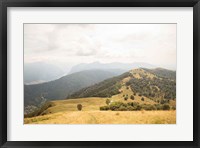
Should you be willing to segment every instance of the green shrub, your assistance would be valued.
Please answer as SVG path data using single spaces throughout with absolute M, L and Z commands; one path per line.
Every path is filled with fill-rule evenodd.
M 106 104 L 109 105 L 110 104 L 110 100 L 108 99 L 106 99 Z
M 141 110 L 143 108 L 139 105 L 137 105 L 136 108 L 136 110 Z
M 172 110 L 176 110 L 176 107 L 174 106 L 173 105 Z
M 170 110 L 170 106 L 168 104 L 164 104 L 163 106 L 163 110 Z
M 142 96 L 141 101 L 144 101 L 144 98 Z
M 124 100 L 127 101 L 128 100 L 128 96 L 124 97 Z
M 80 112 L 82 110 L 82 106 L 83 105 L 79 104 L 78 103 L 77 108 Z
M 127 111 L 127 107 L 124 106 L 120 106 L 118 110 L 121 111 Z
M 142 105 L 142 109 L 147 110 L 156 110 L 157 109 L 154 105 L 146 104 L 147 105 Z
M 130 99 L 134 100 L 135 99 L 133 95 L 132 96 L 131 94 Z
M 127 111 L 132 111 L 136 110 L 134 107 L 130 106 L 128 106 L 127 109 Z
M 163 108 L 163 106 L 159 104 L 155 104 L 156 109 L 158 110 L 162 110 Z
M 100 110 L 109 110 L 110 109 L 109 106 L 104 106 L 100 107 Z

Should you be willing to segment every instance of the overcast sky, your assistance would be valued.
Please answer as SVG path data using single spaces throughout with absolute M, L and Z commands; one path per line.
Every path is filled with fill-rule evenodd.
M 70 67 L 80 63 L 90 63 L 98 61 L 104 63 L 119 62 L 123 63 L 144 62 L 166 68 L 176 69 L 176 24 L 24 24 L 24 59 L 25 63 L 44 62 L 62 66 L 66 66 Z

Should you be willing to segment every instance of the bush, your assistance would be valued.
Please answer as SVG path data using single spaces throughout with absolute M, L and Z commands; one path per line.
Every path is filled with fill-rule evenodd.
M 142 96 L 141 101 L 144 101 L 144 98 Z
M 82 110 L 82 106 L 83 105 L 79 104 L 78 103 L 77 108 L 80 112 Z
M 164 104 L 163 106 L 163 110 L 170 110 L 170 106 L 168 104 Z
M 127 107 L 124 106 L 120 106 L 118 110 L 121 111 L 127 111 Z
M 128 96 L 124 97 L 124 100 L 127 101 L 128 100 Z
M 100 110 L 109 110 L 110 109 L 109 106 L 104 106 L 100 107 Z
M 134 106 L 140 105 L 136 102 L 129 102 L 128 105 L 131 106 L 136 107 Z
M 142 96 L 142 94 L 139 94 L 139 96 Z
M 108 99 L 106 99 L 106 104 L 109 105 L 110 104 L 110 100 Z
M 109 106 L 110 110 L 114 110 L 113 111 L 120 109 L 118 108 L 124 104 L 121 102 L 112 102 Z
M 113 102 L 109 105 L 108 106 L 104 106 L 100 107 L 100 110 L 105 110 L 120 111 L 138 111 L 143 109 L 144 110 L 169 110 L 170 108 L 171 107 L 167 104 L 162 105 L 158 104 L 153 105 L 149 104 L 144 104 L 140 105 L 139 103 L 133 102 L 126 103 L 120 102 Z
M 129 89 L 128 85 L 126 88 L 127 89 Z
M 134 93 L 134 96 L 136 96 L 136 93 Z
M 127 109 L 127 111 L 132 111 L 136 110 L 134 107 L 130 106 L 128 106 Z
M 176 107 L 174 106 L 173 105 L 172 110 L 176 110 Z
M 162 110 L 163 108 L 163 106 L 159 104 L 155 104 L 156 109 L 158 110 Z
M 157 109 L 154 105 L 146 104 L 147 105 L 143 105 L 142 108 L 142 109 L 147 110 L 156 110 Z
M 141 110 L 143 108 L 139 105 L 137 105 L 136 110 Z
M 135 99 L 133 95 L 132 96 L 131 94 L 130 99 L 134 100 Z

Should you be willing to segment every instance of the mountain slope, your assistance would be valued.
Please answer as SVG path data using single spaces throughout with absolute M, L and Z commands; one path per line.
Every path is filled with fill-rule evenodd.
M 67 97 L 68 95 L 73 93 L 81 89 L 89 86 L 104 80 L 111 77 L 115 76 L 115 73 L 105 71 L 101 70 L 87 70 L 89 71 L 84 71 L 75 73 L 70 75 L 68 75 L 56 80 L 40 84 L 30 85 L 24 85 L 24 102 L 25 106 L 30 105 L 36 105 L 36 106 L 42 101 L 46 100 L 50 100 L 55 99 L 53 100 L 63 99 Z
M 139 68 L 141 69 L 135 69 L 116 77 L 105 80 L 99 83 L 89 87 L 81 89 L 81 90 L 76 92 L 71 95 L 68 96 L 68 98 L 73 98 L 94 97 L 110 97 L 117 94 L 121 93 L 120 89 L 123 85 L 127 87 L 127 89 L 131 89 L 133 93 L 150 98 L 163 99 L 175 99 L 176 97 L 176 81 L 175 79 L 171 79 L 171 75 L 168 75 L 169 71 L 169 70 L 162 69 L 162 73 L 160 75 L 154 73 L 158 73 L 160 70 L 159 71 L 155 69 L 149 70 L 151 69 L 145 69 Z M 169 72 L 174 74 L 175 76 L 177 72 L 171 71 Z M 161 75 L 165 75 L 165 77 L 161 77 Z
M 174 79 L 175 81 L 176 77 L 176 72 L 174 71 L 161 68 L 150 69 L 144 68 L 142 69 L 147 70 L 145 71 L 149 72 L 156 75 L 160 77 L 172 79 Z

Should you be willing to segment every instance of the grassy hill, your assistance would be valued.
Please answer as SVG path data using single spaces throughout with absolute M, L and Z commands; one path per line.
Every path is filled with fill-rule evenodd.
M 144 96 L 150 98 L 159 100 L 163 100 L 167 99 L 167 101 L 171 99 L 175 99 L 176 97 L 176 80 L 174 76 L 171 75 L 176 75 L 175 71 L 171 71 L 163 69 L 154 69 L 150 70 L 148 69 L 144 69 L 140 68 L 142 69 L 135 69 L 123 74 L 119 76 L 108 79 L 96 84 L 82 89 L 68 96 L 68 98 L 73 98 L 94 97 L 110 97 L 114 95 L 118 94 L 122 91 L 120 89 L 122 86 L 126 86 L 128 90 L 130 88 L 134 94 L 138 94 L 140 96 Z
M 106 103 L 107 97 L 103 98 L 99 97 L 91 97 L 87 98 L 83 98 L 63 100 L 50 101 L 39 111 L 35 115 L 34 117 L 27 117 L 23 120 L 25 124 L 176 124 L 176 110 L 170 110 L 164 111 L 160 110 L 144 111 L 146 110 L 134 111 L 101 111 L 99 107 L 107 105 Z M 108 99 L 112 102 L 116 102 L 131 103 L 131 102 L 138 103 L 141 105 L 145 104 L 154 105 L 158 103 L 144 96 L 144 101 L 142 101 L 140 96 L 136 95 L 134 100 L 130 99 L 126 100 L 125 101 L 123 96 L 127 94 L 130 96 L 134 93 L 130 90 L 132 89 L 127 89 L 125 85 L 120 89 L 124 91 L 119 94 L 115 95 Z M 170 100 L 169 104 L 172 108 L 176 106 L 176 101 Z M 82 104 L 82 111 L 77 111 L 77 104 Z
M 48 103 L 49 104 L 45 110 L 41 110 L 40 115 L 33 117 L 25 118 L 24 121 L 25 124 L 176 124 L 176 111 L 172 110 L 166 111 L 147 111 L 143 110 L 139 111 L 100 111 L 99 108 L 106 105 L 106 98 L 93 97 L 91 98 L 86 98 L 74 99 L 64 100 L 52 101 Z M 145 102 L 141 101 L 140 97 L 136 96 L 134 101 L 130 99 L 126 101 L 122 98 L 123 94 L 118 94 L 109 99 L 114 102 L 116 101 L 129 102 L 137 102 L 141 104 L 157 104 L 153 101 L 151 99 L 145 98 Z M 77 104 L 82 104 L 83 106 L 82 111 L 77 111 Z M 176 103 L 172 100 L 169 102 L 172 106 Z M 132 93 L 128 91 L 124 93 Z
M 71 95 L 65 100 L 57 100 L 51 101 L 47 103 L 42 107 L 38 110 L 29 116 L 24 119 L 24 124 L 175 124 L 176 122 L 176 93 L 175 95 L 176 80 L 169 75 L 162 72 L 163 73 L 156 74 L 157 70 L 153 70 L 153 72 L 143 69 L 135 69 L 116 77 L 110 78 L 98 83 L 88 87 L 82 89 L 76 92 Z M 82 105 L 82 109 L 80 112 L 77 108 L 78 103 Z M 102 109 L 103 106 L 109 109 Z M 167 95 L 169 91 L 170 95 L 168 97 Z M 139 109 L 135 109 L 135 107 L 139 107 Z M 167 106 L 167 109 L 163 108 Z M 109 100 L 109 103 L 106 101 Z
M 84 71 L 75 73 L 62 77 L 59 79 L 52 81 L 40 84 L 30 85 L 24 85 L 24 102 L 25 106 L 29 105 L 33 105 L 37 106 L 44 100 L 48 101 L 51 100 L 58 100 L 66 98 L 69 94 L 73 93 L 85 87 L 87 87 L 94 84 L 111 77 L 115 76 L 115 74 L 111 72 L 100 70 L 87 70 L 89 71 Z

